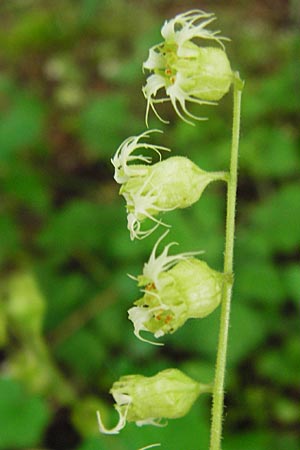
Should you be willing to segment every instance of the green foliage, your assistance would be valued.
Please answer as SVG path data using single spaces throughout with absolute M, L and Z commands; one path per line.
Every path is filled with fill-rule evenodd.
M 129 108 L 128 100 L 124 95 L 118 94 L 106 94 L 96 99 L 94 98 L 90 100 L 87 106 L 83 111 L 80 118 L 79 129 L 80 136 L 87 149 L 94 157 L 99 154 L 104 158 L 109 159 L 126 135 L 126 130 L 133 134 L 138 131 L 136 120 Z M 123 121 L 126 116 L 126 122 Z M 113 122 L 111 119 L 113 116 Z
M 13 161 L 29 148 L 34 148 L 41 142 L 42 136 L 45 130 L 45 116 L 46 106 L 34 93 L 27 90 L 23 90 L 11 80 L 1 77 L 0 81 L 1 95 L 1 101 L 4 106 L 1 116 L 0 127 L 0 143 L 1 151 L 0 155 L 2 164 L 8 161 Z
M 25 391 L 22 385 L 8 378 L 0 378 L 0 399 L 1 397 L 0 408 L 1 427 L 0 436 L 0 448 L 5 450 L 9 448 L 28 448 L 39 444 L 46 425 L 50 418 L 49 410 L 45 401 Z
M 144 131 L 145 104 L 141 90 L 144 79 L 140 65 L 147 57 L 148 48 L 159 41 L 159 28 L 164 19 L 182 9 L 181 1 L 100 1 L 90 0 L 60 2 L 5 0 L 1 2 L 0 28 L 1 62 L 0 91 L 0 162 L 1 204 L 0 225 L 1 245 L 0 332 L 1 362 L 6 374 L 0 380 L 0 448 L 6 450 L 37 448 L 92 450 L 130 450 L 158 442 L 167 450 L 203 450 L 208 448 L 209 420 L 209 402 L 207 397 L 200 400 L 185 418 L 171 421 L 166 428 L 138 427 L 131 425 L 117 436 L 103 436 L 98 433 L 95 411 L 100 407 L 105 422 L 113 426 L 117 420 L 108 391 L 113 382 L 122 375 L 136 373 L 148 375 L 172 366 L 179 367 L 192 377 L 204 383 L 211 382 L 214 370 L 220 310 L 199 321 L 189 320 L 180 330 L 165 339 L 166 347 L 158 348 L 136 340 L 126 311 L 139 296 L 136 283 L 125 274 L 139 275 L 162 229 L 145 241 L 131 242 L 126 228 L 125 205 L 114 182 L 110 158 L 125 137 Z M 298 72 L 299 36 L 291 1 L 278 10 L 267 7 L 249 12 L 246 2 L 238 1 L 234 8 L 221 1 L 217 12 L 220 28 L 233 39 L 227 46 L 233 68 L 238 68 L 246 81 L 243 102 L 235 261 L 235 283 L 229 339 L 226 401 L 228 405 L 223 444 L 224 450 L 297 449 L 299 440 L 299 318 L 300 278 L 299 257 L 300 225 Z M 150 128 L 161 127 L 165 133 L 155 141 L 191 159 L 205 170 L 224 170 L 228 167 L 232 100 L 229 95 L 216 107 L 202 108 L 208 119 L 192 127 L 176 119 L 169 105 L 157 105 L 173 126 L 163 126 L 151 115 Z M 210 185 L 198 203 L 185 210 L 168 213 L 167 222 L 173 225 L 168 238 L 179 243 L 178 251 L 204 250 L 203 259 L 216 270 L 222 270 L 224 238 L 225 191 L 221 181 Z M 30 274 L 33 290 L 26 284 L 9 308 L 9 281 L 23 273 Z M 53 446 L 49 440 L 49 432 L 71 442 Z M 62 432 L 57 423 L 60 411 L 69 427 Z M 199 7 L 198 2 L 188 1 L 184 9 Z

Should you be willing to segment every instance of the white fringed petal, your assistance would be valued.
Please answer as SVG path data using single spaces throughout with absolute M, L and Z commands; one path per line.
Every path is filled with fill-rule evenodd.
M 138 449 L 141 450 L 148 450 L 152 448 L 161 446 L 161 444 L 159 443 L 154 443 L 156 444 L 152 444 L 145 447 Z
M 156 52 L 156 48 L 151 48 L 149 51 L 149 55 L 147 60 L 143 63 L 143 68 L 149 70 L 160 69 L 164 68 L 165 62 L 164 56 L 157 51 Z
M 145 326 L 144 324 L 150 319 L 153 313 L 153 311 L 159 309 L 157 308 L 146 308 L 136 307 L 137 306 L 130 308 L 128 311 L 128 316 L 129 320 L 131 320 L 134 326 L 134 333 L 136 337 L 140 340 L 151 344 L 160 346 L 165 345 L 162 343 L 148 340 L 148 339 L 142 337 L 140 333 L 142 331 L 149 331 Z
M 162 424 L 162 419 L 149 418 L 149 419 L 138 421 L 136 423 L 137 426 L 142 427 L 140 426 L 150 425 L 158 427 L 162 427 L 160 428 L 167 426 L 168 422 L 169 421 L 164 421 Z
M 127 404 L 124 414 L 118 406 L 117 404 L 116 409 L 118 413 L 119 417 L 119 418 L 118 422 L 116 426 L 110 429 L 107 429 L 104 425 L 102 421 L 101 415 L 99 411 L 97 411 L 97 417 L 99 429 L 100 432 L 104 434 L 117 434 L 125 427 L 128 410 L 130 403 Z
M 159 130 L 155 129 L 153 130 L 148 130 L 137 136 L 132 136 L 128 138 L 120 145 L 111 161 L 115 169 L 114 179 L 120 184 L 122 184 L 129 180 L 133 176 L 143 176 L 147 174 L 147 164 L 151 164 L 153 158 L 143 155 L 133 155 L 132 153 L 139 149 L 148 149 L 152 150 L 158 154 L 161 161 L 161 151 L 171 151 L 168 148 L 143 142 L 140 140 L 149 138 L 151 133 L 163 133 Z
M 149 258 L 148 262 L 144 264 L 142 278 L 149 280 L 148 283 L 153 282 L 157 289 L 159 290 L 160 286 L 159 279 L 160 274 L 170 269 L 174 265 L 178 263 L 179 261 L 184 260 L 196 255 L 203 253 L 203 251 L 189 252 L 182 253 L 175 255 L 168 255 L 169 249 L 173 246 L 179 244 L 175 242 L 169 243 L 164 249 L 162 253 L 159 255 L 156 254 L 158 246 L 164 238 L 165 238 L 169 231 L 166 231 L 157 241 L 153 249 Z
M 163 24 L 161 33 L 165 41 L 153 46 L 149 51 L 149 56 L 143 67 L 151 72 L 142 91 L 147 101 L 146 114 L 146 123 L 148 127 L 148 115 L 151 108 L 159 120 L 167 123 L 159 114 L 156 108 L 157 104 L 170 101 L 178 116 L 187 123 L 194 124 L 189 119 L 201 120 L 204 118 L 193 115 L 187 110 L 186 103 L 189 102 L 201 104 L 215 104 L 214 100 L 218 100 L 227 93 L 230 85 L 226 83 L 226 76 L 229 81 L 232 74 L 229 63 L 229 74 L 220 71 L 220 79 L 216 76 L 212 77 L 214 86 L 207 79 L 206 67 L 211 67 L 210 61 L 206 62 L 203 72 L 199 68 L 199 63 L 201 44 L 197 44 L 199 40 L 209 41 L 209 48 L 215 48 L 220 46 L 224 52 L 223 41 L 230 40 L 220 35 L 220 31 L 212 31 L 206 28 L 217 18 L 211 13 L 206 13 L 200 10 L 193 10 L 179 15 Z M 212 62 L 214 73 L 218 73 L 219 67 L 219 60 Z M 158 93 L 161 89 L 165 89 L 167 96 L 162 98 L 157 98 Z M 197 86 L 196 90 L 190 82 L 194 79 Z M 218 82 L 221 88 L 218 93 Z

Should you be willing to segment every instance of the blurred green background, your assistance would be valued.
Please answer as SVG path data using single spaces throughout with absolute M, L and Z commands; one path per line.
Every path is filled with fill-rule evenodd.
M 223 450 L 300 450 L 300 346 L 299 331 L 300 277 L 299 254 L 300 232 L 299 131 L 300 109 L 300 7 L 298 0 L 223 0 L 217 1 L 135 0 L 0 0 L 0 176 L 1 180 L 0 251 L 1 273 L 0 302 L 0 449 L 70 450 L 131 450 L 160 441 L 162 450 L 208 450 L 210 399 L 203 395 L 185 418 L 171 421 L 167 428 L 137 427 L 132 423 L 117 436 L 100 436 L 97 430 L 95 411 L 100 408 L 107 423 L 113 425 L 117 419 L 108 390 L 113 382 L 122 375 L 133 373 L 153 374 L 167 367 L 177 367 L 201 382 L 209 382 L 213 378 L 218 328 L 219 311 L 200 321 L 190 321 L 175 334 L 165 339 L 166 346 L 159 348 L 138 341 L 134 336 L 126 311 L 139 296 L 136 284 L 125 275 L 139 273 L 162 229 L 145 241 L 131 242 L 126 227 L 126 217 L 123 199 L 119 197 L 110 160 L 119 144 L 130 135 L 144 131 L 145 104 L 141 91 L 144 80 L 140 65 L 147 57 L 149 47 L 161 41 L 160 28 L 164 20 L 194 7 L 215 12 L 219 18 L 214 27 L 233 40 L 226 47 L 232 65 L 246 81 L 243 104 L 236 243 L 235 284 L 229 345 Z M 202 108 L 209 120 L 192 127 L 178 120 L 169 106 L 162 105 L 163 114 L 171 120 L 171 126 L 162 126 L 152 115 L 149 127 L 165 129 L 160 143 L 173 149 L 175 154 L 186 155 L 206 170 L 227 170 L 229 158 L 232 99 L 230 94 L 217 107 Z M 179 251 L 205 250 L 204 258 L 212 267 L 221 270 L 224 241 L 225 191 L 217 182 L 208 188 L 198 204 L 188 209 L 167 214 L 172 227 L 169 239 L 180 242 Z

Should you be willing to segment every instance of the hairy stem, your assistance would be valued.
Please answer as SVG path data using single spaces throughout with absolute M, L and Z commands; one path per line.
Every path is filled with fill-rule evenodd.
M 234 99 L 233 114 L 232 139 L 230 169 L 227 187 L 226 235 L 224 259 L 224 273 L 228 275 L 228 281 L 224 283 L 223 290 L 218 348 L 214 383 L 212 412 L 211 435 L 210 450 L 221 450 L 222 427 L 224 400 L 224 386 L 228 335 L 233 278 L 233 256 L 234 246 L 235 224 L 236 197 L 237 185 L 238 154 L 240 127 L 241 98 L 243 83 L 240 79 L 238 73 L 235 73 L 234 84 Z

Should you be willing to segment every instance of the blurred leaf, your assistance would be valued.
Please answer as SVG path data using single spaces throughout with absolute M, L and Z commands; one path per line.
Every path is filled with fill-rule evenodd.
M 49 413 L 46 404 L 39 398 L 35 396 L 31 396 L 22 389 L 21 385 L 7 378 L 0 378 L 0 418 L 1 422 L 0 433 L 0 448 L 4 450 L 11 448 L 30 448 L 39 445 L 42 434 L 49 419 Z
M 79 200 L 68 204 L 54 216 L 48 222 L 44 230 L 41 231 L 38 241 L 41 247 L 48 250 L 57 260 L 64 260 L 71 255 L 84 253 L 92 250 L 95 251 L 101 249 L 107 238 L 107 226 L 113 218 L 112 214 L 115 208 L 90 202 L 83 200 Z M 112 226 L 110 232 L 117 225 Z
M 191 319 L 175 333 L 169 337 L 165 337 L 164 341 L 167 345 L 171 345 L 178 351 L 183 351 L 187 349 L 191 352 L 195 352 L 201 356 L 208 358 L 210 362 L 214 362 L 216 357 L 219 329 L 219 320 L 220 308 L 208 316 L 200 320 Z
M 258 430 L 252 431 L 248 431 L 240 434 L 236 433 L 230 436 L 227 436 L 222 445 L 224 450 L 266 450 L 269 446 L 270 439 L 268 434 L 262 432 Z
M 289 175 L 296 175 L 299 171 L 300 160 L 294 136 L 291 129 L 281 127 L 266 127 L 258 126 L 253 129 L 243 137 L 241 145 L 241 166 L 246 171 L 255 177 L 261 179 L 265 177 L 283 178 Z
M 28 342 L 23 344 L 18 350 L 13 353 L 9 363 L 9 371 L 15 379 L 19 380 L 30 392 L 39 394 L 63 405 L 68 405 L 74 403 L 75 394 L 72 386 L 69 380 L 65 379 L 57 368 L 43 339 L 36 337 Z
M 1 113 L 0 132 L 0 160 L 4 161 L 4 162 L 19 156 L 20 152 L 31 148 L 40 143 L 44 131 L 45 121 L 45 106 L 35 95 L 28 92 L 25 93 L 20 91 L 14 102 L 12 104 L 7 111 Z
M 287 424 L 292 423 L 299 423 L 300 417 L 300 413 L 299 406 L 298 402 L 293 401 L 289 399 L 283 397 L 276 400 L 275 405 L 274 404 L 276 418 L 282 422 Z
M 50 12 L 41 9 L 33 10 L 29 8 L 26 12 L 18 16 L 19 20 L 17 20 L 13 23 L 14 27 L 10 27 L 9 32 L 3 33 L 0 36 L 1 45 L 7 53 L 13 56 L 19 56 L 31 50 L 39 50 L 45 48 L 52 41 L 57 41 L 57 39 L 60 35 L 58 26 L 53 16 Z
M 297 307 L 299 307 L 300 303 L 300 269 L 299 264 L 291 264 L 285 268 L 282 272 L 283 281 L 286 291 L 288 297 L 293 299 L 294 300 Z
M 242 264 L 236 266 L 235 277 L 235 290 L 241 298 L 249 300 L 259 300 L 264 305 L 270 305 L 277 304 L 284 301 L 285 289 L 282 274 L 274 265 L 267 261 L 262 261 L 258 259 L 255 259 L 246 261 Z
M 268 334 L 272 322 L 262 315 L 261 312 L 247 306 L 239 302 L 239 297 L 237 292 L 235 291 L 233 298 L 230 324 L 228 348 L 228 364 L 233 366 L 245 358 L 253 351 L 261 345 Z
M 106 423 L 106 418 L 108 415 L 108 409 L 107 405 L 103 403 L 100 399 L 94 396 L 89 396 L 81 399 L 74 407 L 72 414 L 72 421 L 77 430 L 79 431 L 82 436 L 87 438 L 94 435 L 97 436 L 99 433 L 96 411 L 101 411 L 101 416 L 103 419 L 104 423 Z
M 280 450 L 284 449 L 293 450 L 298 450 L 299 446 L 299 436 L 297 432 L 293 433 L 291 432 L 287 432 L 285 433 L 274 433 L 272 439 L 270 443 L 270 447 L 275 450 Z
M 57 275 L 46 269 L 39 272 L 39 281 L 47 301 L 47 315 L 45 319 L 45 330 L 52 330 L 63 322 L 76 308 L 85 303 L 87 299 L 93 294 L 90 281 L 81 274 L 79 274 L 72 272 L 68 274 Z
M 6 309 L 9 320 L 11 320 L 19 334 L 26 339 L 41 335 L 45 309 L 45 299 L 41 291 L 33 274 L 29 272 L 17 272 L 8 280 L 7 287 L 7 293 Z
M 288 386 L 299 385 L 299 371 L 300 349 L 300 344 L 298 338 L 294 335 L 278 352 L 278 349 L 273 349 L 268 351 L 259 358 L 257 362 L 257 369 L 260 374 L 276 382 Z
M 258 264 L 263 264 L 270 265 L 270 256 L 269 256 L 272 251 L 264 235 L 261 231 L 254 228 L 255 227 L 250 228 L 248 224 L 238 223 L 237 226 L 237 235 L 235 247 L 235 252 L 236 254 L 234 262 L 236 271 L 243 270 L 243 265 Z M 251 209 L 250 214 L 252 220 L 253 218 L 253 214 Z
M 233 299 L 229 336 L 228 359 L 228 364 L 234 366 L 244 358 L 260 344 L 263 342 L 269 330 L 270 323 L 266 321 L 260 312 L 248 306 L 244 305 L 238 303 L 238 296 L 236 295 Z M 219 329 L 219 313 L 215 312 L 200 320 L 191 320 L 183 327 L 170 337 L 165 339 L 169 344 L 173 345 L 177 348 L 183 350 L 187 348 L 191 351 L 196 351 L 209 358 L 210 361 L 214 362 L 217 354 L 217 350 Z
M 224 244 L 224 222 L 222 201 L 224 200 L 221 194 L 214 191 L 212 187 L 208 187 L 208 189 L 201 198 L 199 202 L 191 207 L 184 210 L 179 210 L 168 213 L 167 223 L 171 224 L 172 228 L 167 239 L 174 240 L 180 244 L 180 251 L 186 251 L 199 250 L 205 252 L 198 257 L 204 260 L 216 270 L 222 270 L 222 255 Z
M 56 351 L 58 358 L 68 364 L 71 370 L 84 378 L 90 379 L 93 376 L 98 372 L 106 356 L 106 352 L 104 347 L 102 344 L 92 332 L 87 329 L 83 328 L 72 335 L 59 345 Z
M 2 261 L 15 257 L 17 253 L 20 249 L 21 235 L 21 231 L 11 216 L 2 214 L 0 217 L 0 235 L 4 237 L 0 249 L 0 261 L 4 262 Z
M 6 313 L 2 299 L 0 299 L 1 300 L 0 303 L 0 349 L 1 349 L 6 345 L 8 336 L 7 333 L 7 320 Z
M 243 100 L 243 113 L 248 123 L 261 121 L 276 116 L 284 117 L 285 114 L 295 113 L 299 113 L 299 105 L 296 93 L 299 86 L 299 81 L 296 74 L 298 73 L 296 52 L 295 57 L 290 59 L 287 63 L 282 65 L 279 69 L 275 70 L 270 74 L 251 80 L 249 86 L 246 83 L 246 93 Z
M 256 205 L 252 210 L 252 220 L 255 232 L 263 235 L 266 243 L 274 251 L 292 251 L 299 246 L 300 238 L 300 187 L 298 183 L 292 183 L 283 186 L 263 201 Z
M 115 152 L 128 133 L 138 131 L 138 125 L 133 117 L 129 107 L 128 100 L 124 95 L 118 94 L 106 94 L 102 96 L 91 100 L 85 110 L 82 111 L 79 124 L 79 132 L 83 143 L 91 155 L 106 158 L 112 157 Z
M 98 315 L 93 320 L 93 328 L 98 334 L 100 340 L 109 343 L 109 346 L 113 346 L 120 345 L 124 344 L 124 334 L 123 330 L 124 326 L 124 318 L 128 319 L 127 318 L 126 310 L 123 305 L 117 302 L 104 310 Z M 130 326 L 129 320 L 127 324 L 126 325 Z
M 35 211 L 43 213 L 49 209 L 50 205 L 50 197 L 47 186 L 43 177 L 38 172 L 36 168 L 26 167 L 23 161 L 22 165 L 15 163 L 10 165 L 10 170 L 5 175 L 3 182 L 3 187 L 7 195 L 13 199 L 17 199 L 22 206 L 27 205 Z
M 33 391 L 43 393 L 55 413 L 68 406 L 67 419 L 50 424 L 46 406 L 40 402 L 45 412 L 43 426 L 38 424 L 44 413 L 27 411 L 34 398 L 12 381 L 4 401 L 0 382 L 0 448 L 12 450 L 53 447 L 48 435 L 53 432 L 58 447 L 91 450 L 132 450 L 156 442 L 162 442 L 161 450 L 208 449 L 211 396 L 202 396 L 185 419 L 170 421 L 165 429 L 129 425 L 117 436 L 98 435 L 95 411 L 100 406 L 108 420 L 104 423 L 115 425 L 117 418 L 108 391 L 113 381 L 121 375 L 140 372 L 147 375 L 171 366 L 184 368 L 194 379 L 210 382 L 213 377 L 218 341 L 220 308 L 204 320 L 190 320 L 176 333 L 161 339 L 166 345 L 160 349 L 138 341 L 127 318 L 127 310 L 139 294 L 136 284 L 125 273 L 139 274 L 163 228 L 144 241 L 131 242 L 127 228 L 125 205 L 112 182 L 112 167 L 109 160 L 125 137 L 144 131 L 145 102 L 141 89 L 146 77 L 140 69 L 150 47 L 161 41 L 160 28 L 166 18 L 172 17 L 177 7 L 169 1 L 82 0 L 78 1 L 5 0 L 1 2 L 0 37 L 1 52 L 0 99 L 0 174 L 2 211 L 0 217 L 2 279 L 15 274 L 22 261 L 29 261 L 47 302 L 46 316 L 43 325 L 47 334 L 47 346 L 42 338 L 25 343 L 11 322 L 1 354 L 2 366 Z M 223 443 L 224 450 L 298 450 L 297 399 L 299 388 L 299 306 L 300 278 L 298 256 L 300 239 L 299 138 L 299 57 L 300 43 L 297 26 L 299 16 L 295 0 L 281 8 L 245 7 L 245 0 L 239 0 L 234 7 L 221 2 L 216 11 L 225 34 L 234 38 L 228 46 L 233 67 L 239 69 L 246 82 L 243 100 L 237 228 L 235 254 L 235 281 L 229 337 L 227 386 L 228 406 Z M 162 125 L 152 113 L 149 125 L 163 130 L 164 134 L 153 138 L 156 143 L 170 147 L 173 153 L 188 157 L 205 170 L 226 170 L 229 162 L 233 97 L 229 94 L 216 107 L 192 105 L 190 109 L 208 119 L 192 127 L 179 120 L 170 103 L 158 106 L 162 116 L 170 120 L 170 125 Z M 167 213 L 161 217 L 173 226 L 166 241 L 177 241 L 180 245 L 173 251 L 205 250 L 203 257 L 215 270 L 223 270 L 226 187 L 224 183 L 212 183 L 197 204 L 188 209 Z M 43 442 L 42 435 L 47 421 L 50 426 Z M 30 432 L 39 437 L 29 441 Z M 13 396 L 16 385 L 21 393 Z M 57 370 L 55 357 L 62 369 Z
M 181 365 L 180 369 L 189 376 L 194 379 L 199 381 L 199 382 L 208 384 L 211 383 L 214 378 L 214 371 L 215 367 L 213 363 L 210 363 L 204 360 L 198 360 L 192 359 L 194 360 L 189 360 L 182 365 Z

